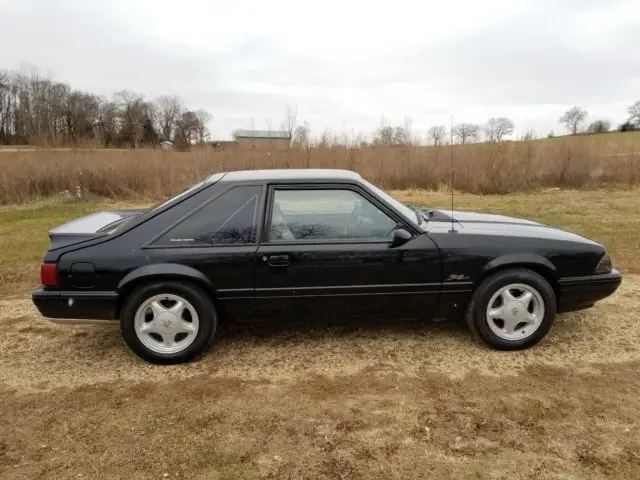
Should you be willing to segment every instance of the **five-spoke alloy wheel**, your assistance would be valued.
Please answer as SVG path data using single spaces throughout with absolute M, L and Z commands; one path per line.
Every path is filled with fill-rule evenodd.
M 149 349 L 159 354 L 169 354 L 179 352 L 191 344 L 196 338 L 199 326 L 199 318 L 193 306 L 184 298 L 174 294 L 154 295 L 141 304 L 136 313 L 134 321 L 134 327 L 140 341 Z
M 128 296 L 123 307 L 121 317 L 121 327 L 124 339 L 133 351 L 148 362 L 168 364 L 184 362 L 190 360 L 199 354 L 206 348 L 214 334 L 217 326 L 217 319 L 213 303 L 208 295 L 199 287 L 185 282 L 163 281 L 140 286 Z
M 556 315 L 556 299 L 554 291 L 548 281 L 535 272 L 522 268 L 499 271 L 485 279 L 475 292 L 467 313 L 467 321 L 472 331 L 490 346 L 504 350 L 520 349 L 529 347 L 540 341 L 550 329 Z

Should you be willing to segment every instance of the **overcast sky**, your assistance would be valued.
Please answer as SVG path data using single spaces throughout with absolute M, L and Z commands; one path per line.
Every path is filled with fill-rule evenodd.
M 260 1 L 232 0 L 0 0 L 0 69 L 18 69 L 27 64 L 75 87 L 106 95 L 125 88 L 144 93 L 147 97 L 176 92 L 191 108 L 205 108 L 214 115 L 210 127 L 216 138 L 229 138 L 232 129 L 253 127 L 280 126 L 287 106 L 297 107 L 299 119 L 308 119 L 315 135 L 324 130 L 372 133 L 383 115 L 389 124 L 402 124 L 406 116 L 412 118 L 414 133 L 422 133 L 433 124 L 465 122 L 484 123 L 489 116 L 508 116 L 515 121 L 518 135 L 532 129 L 543 135 L 564 130 L 556 121 L 566 109 L 576 104 L 588 109 L 591 119 L 606 118 L 616 125 L 625 120 L 627 106 L 640 98 L 640 0 L 458 0 L 454 2 L 422 0 L 366 1 L 349 0 L 314 2 L 279 0 Z

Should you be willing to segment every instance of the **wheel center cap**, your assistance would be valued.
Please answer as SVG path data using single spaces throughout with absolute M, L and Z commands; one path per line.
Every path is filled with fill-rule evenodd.
M 512 301 L 507 304 L 504 310 L 507 317 L 511 319 L 519 322 L 524 321 L 527 319 L 528 312 L 526 306 L 522 302 L 516 301 Z
M 178 324 L 178 320 L 176 315 L 170 312 L 165 312 L 161 314 L 156 318 L 156 326 L 160 331 L 165 332 L 170 332 L 174 330 Z

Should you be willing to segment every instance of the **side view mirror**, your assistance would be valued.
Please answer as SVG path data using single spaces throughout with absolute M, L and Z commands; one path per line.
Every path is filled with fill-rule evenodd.
M 393 231 L 393 235 L 391 243 L 389 248 L 397 247 L 402 245 L 409 241 L 412 237 L 411 233 L 406 230 L 402 228 L 398 228 Z

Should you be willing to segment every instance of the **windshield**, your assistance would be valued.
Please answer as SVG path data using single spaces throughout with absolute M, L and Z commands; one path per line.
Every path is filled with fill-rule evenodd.
M 423 230 L 426 228 L 425 222 L 419 222 L 415 211 L 411 208 L 403 204 L 379 188 L 365 180 L 362 180 L 370 190 L 376 194 L 396 210 L 408 221 L 412 224 Z

